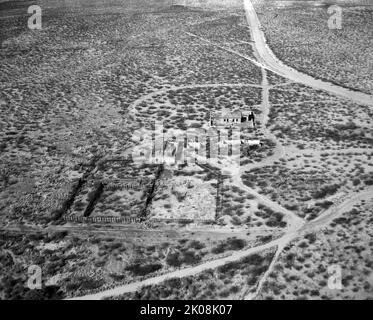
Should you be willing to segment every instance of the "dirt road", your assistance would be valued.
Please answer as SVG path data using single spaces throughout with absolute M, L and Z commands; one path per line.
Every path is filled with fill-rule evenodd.
M 340 216 L 343 213 L 348 211 L 352 209 L 354 205 L 358 203 L 363 200 L 367 201 L 373 197 L 373 186 L 367 189 L 357 193 L 353 193 L 345 198 L 339 203 L 335 204 L 314 220 L 308 223 L 300 229 L 300 232 L 307 232 L 314 231 L 320 227 L 320 226 L 324 226 L 329 224 L 333 220 Z
M 287 234 L 285 236 L 266 244 L 244 250 L 238 251 L 230 256 L 208 262 L 192 267 L 190 267 L 141 281 L 123 285 L 115 288 L 99 292 L 95 294 L 88 295 L 71 299 L 72 300 L 99 300 L 108 297 L 121 295 L 125 293 L 137 291 L 139 289 L 143 286 L 158 284 L 168 279 L 175 278 L 180 278 L 194 275 L 209 269 L 213 269 L 226 264 L 230 262 L 237 261 L 249 255 L 260 252 L 262 251 L 287 242 L 295 234 Z
M 265 36 L 261 28 L 261 25 L 251 1 L 252 0 L 244 0 L 244 5 L 246 13 L 246 17 L 250 28 L 252 39 L 261 59 L 260 63 L 264 64 L 266 68 L 278 74 L 295 82 L 301 83 L 314 88 L 327 91 L 338 96 L 351 100 L 357 103 L 366 105 L 373 106 L 373 97 L 367 94 L 350 90 L 324 81 L 313 78 L 313 77 L 300 72 L 284 64 L 278 59 L 275 56 L 269 47 L 266 42 Z

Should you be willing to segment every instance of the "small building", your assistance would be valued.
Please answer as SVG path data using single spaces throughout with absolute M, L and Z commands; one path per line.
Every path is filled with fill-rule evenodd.
M 220 114 L 215 115 L 217 114 L 210 113 L 210 124 L 209 122 L 210 127 L 219 126 L 233 125 L 237 124 L 242 125 L 252 125 L 253 128 L 255 128 L 255 116 L 253 112 L 252 111 L 247 114 L 242 113 L 244 112 L 238 111 L 231 112 L 227 111 L 229 112 L 223 112 Z
M 263 143 L 259 140 L 255 139 L 257 140 L 249 139 L 242 139 L 241 142 L 241 144 L 248 145 L 246 146 L 253 147 L 258 147 L 258 146 L 262 147 L 263 145 Z

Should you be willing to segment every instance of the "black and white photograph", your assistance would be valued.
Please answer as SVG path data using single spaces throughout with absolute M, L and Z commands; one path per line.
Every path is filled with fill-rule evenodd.
M 372 300 L 373 293 L 373 0 L 0 0 L 0 300 L 114 300 L 132 304 L 137 315 L 174 319 L 179 315 L 232 316 L 239 300 L 250 306 L 249 300 Z

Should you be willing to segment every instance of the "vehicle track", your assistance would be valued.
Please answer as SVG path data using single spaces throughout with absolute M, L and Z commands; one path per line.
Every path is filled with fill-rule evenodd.
M 247 21 L 250 27 L 250 31 L 254 44 L 261 59 L 259 62 L 265 65 L 267 69 L 295 82 L 304 84 L 308 86 L 332 93 L 333 94 L 355 102 L 360 104 L 373 106 L 373 96 L 360 92 L 347 89 L 328 82 L 313 78 L 313 77 L 300 72 L 286 65 L 277 58 L 267 44 L 266 39 L 259 20 L 251 0 L 244 0 L 244 6 L 245 8 Z

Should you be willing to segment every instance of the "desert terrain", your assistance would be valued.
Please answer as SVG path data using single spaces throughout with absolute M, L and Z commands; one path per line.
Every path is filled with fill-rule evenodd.
M 0 230 L 0 299 L 111 299 L 115 300 L 184 299 L 373 299 L 372 238 L 373 150 L 372 41 L 372 5 L 337 3 L 343 7 L 343 27 L 339 30 L 328 30 L 327 4 L 321 1 L 195 0 L 191 1 L 153 0 L 11 0 L 0 2 Z M 255 127 L 234 124 L 211 127 L 211 114 L 255 113 Z M 39 5 L 42 9 L 42 29 L 32 30 L 27 27 L 29 5 Z M 342 289 L 329 289 L 330 266 L 340 266 L 342 273 Z M 30 265 L 41 269 L 41 288 L 33 289 L 28 286 Z

